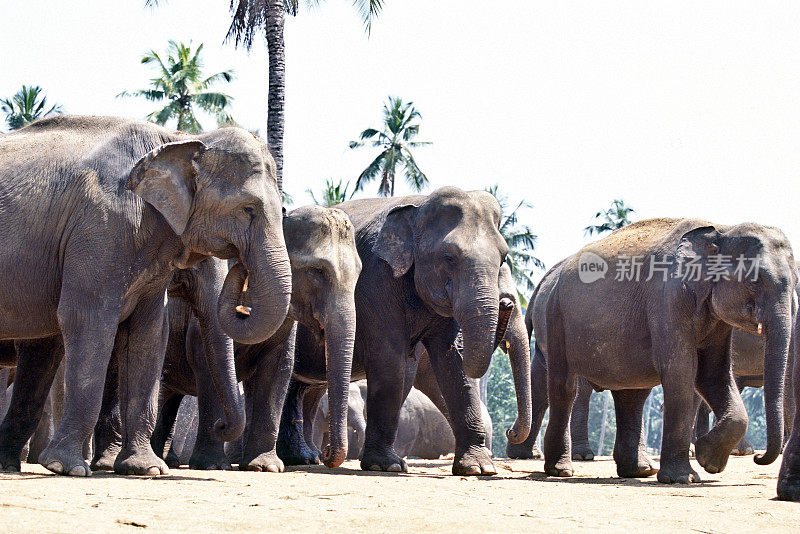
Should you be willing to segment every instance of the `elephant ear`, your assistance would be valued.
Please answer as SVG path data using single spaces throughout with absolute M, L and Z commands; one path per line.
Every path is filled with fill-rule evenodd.
M 145 200 L 159 211 L 178 235 L 182 234 L 186 228 L 189 219 L 196 186 L 195 179 L 197 172 L 197 160 L 207 147 L 202 142 L 191 140 L 170 143 L 157 147 L 139 160 L 130 172 L 126 187 Z
M 410 269 L 413 263 L 414 235 L 413 236 L 414 221 L 417 206 L 413 204 L 404 204 L 393 208 L 389 211 L 383 224 L 373 249 L 377 255 L 389 264 L 395 278 L 402 276 Z
M 684 277 L 684 283 L 688 283 L 693 287 L 693 291 L 698 298 L 703 299 L 709 294 L 712 285 L 707 276 L 711 274 L 709 270 L 714 258 L 709 261 L 709 257 L 720 255 L 720 244 L 722 240 L 722 235 L 714 226 L 703 226 L 686 232 L 680 239 L 676 252 L 676 265 L 681 272 L 675 272 L 674 276 Z M 700 272 L 689 270 L 691 264 L 700 265 Z

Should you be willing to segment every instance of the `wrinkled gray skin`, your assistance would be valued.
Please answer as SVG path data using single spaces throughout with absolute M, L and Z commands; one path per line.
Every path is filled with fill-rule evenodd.
M 447 419 L 426 395 L 417 389 L 412 387 L 401 409 L 395 446 L 396 453 L 403 457 L 413 457 L 425 459 L 437 459 L 444 455 L 454 453 L 455 439 Z M 350 384 L 348 416 L 348 425 L 355 440 L 351 442 L 348 452 L 348 459 L 356 459 L 360 457 L 366 425 L 366 403 L 367 389 L 365 380 Z M 328 406 L 326 393 L 320 402 L 313 425 L 313 443 L 318 448 L 323 447 L 328 438 L 327 429 Z M 492 424 L 487 408 L 482 404 L 482 419 L 486 427 L 487 447 L 491 451 Z
M 755 461 L 762 464 L 774 461 L 780 453 L 783 435 L 782 402 L 785 370 L 796 303 L 795 289 L 797 275 L 790 245 L 781 231 L 751 223 L 734 226 L 715 225 L 696 219 L 656 219 L 634 223 L 589 246 L 552 268 L 540 283 L 531 306 L 537 350 L 546 359 L 550 418 L 544 441 L 545 473 L 557 476 L 572 476 L 569 428 L 570 414 L 576 391 L 576 376 L 583 376 L 596 387 L 613 390 L 617 420 L 617 435 L 614 454 L 619 476 L 631 477 L 651 475 L 655 467 L 641 449 L 642 410 L 649 390 L 660 382 L 664 390 L 664 429 L 658 481 L 688 483 L 699 481 L 697 473 L 690 467 L 688 455 L 694 419 L 693 399 L 695 387 L 713 409 L 717 420 L 711 431 L 696 442 L 696 460 L 710 473 L 723 471 L 730 452 L 745 433 L 748 419 L 731 371 L 729 344 L 732 326 L 755 333 L 761 323 L 766 341 L 764 361 L 767 451 Z M 738 281 L 730 268 L 731 280 L 684 279 L 679 276 L 617 281 L 613 275 L 585 284 L 579 278 L 579 257 L 588 251 L 598 255 L 613 267 L 618 256 L 654 255 L 669 262 L 672 276 L 681 262 L 698 261 L 704 264 L 715 254 L 762 258 L 757 280 Z
M 290 267 L 282 235 L 280 199 L 273 161 L 263 143 L 241 128 L 226 128 L 196 136 L 172 131 L 148 122 L 102 117 L 59 116 L 38 121 L 12 133 L 0 135 L 0 253 L 0 268 L 7 276 L 0 292 L 0 339 L 27 339 L 18 343 L 17 384 L 8 414 L 0 427 L 0 468 L 19 469 L 20 451 L 38 424 L 60 357 L 59 344 L 65 348 L 65 416 L 38 461 L 55 473 L 84 476 L 92 474 L 81 452 L 98 419 L 109 360 L 115 347 L 125 352 L 119 354 L 120 407 L 125 440 L 113 468 L 123 474 L 166 474 L 166 464 L 154 454 L 148 442 L 155 422 L 159 378 L 166 342 L 165 293 L 175 267 L 186 268 L 209 255 L 240 260 L 223 283 L 214 318 L 226 333 L 239 340 L 253 342 L 268 338 L 283 322 L 291 294 Z M 214 431 L 219 437 L 233 439 L 241 433 L 245 423 L 243 402 L 236 386 L 232 360 L 228 354 L 223 361 L 207 361 L 226 412 Z M 235 312 L 247 274 L 253 307 L 250 317 L 240 319 Z
M 290 311 L 283 325 L 273 337 L 257 345 L 235 344 L 235 360 L 238 379 L 243 381 L 248 413 L 248 424 L 243 436 L 242 456 L 236 459 L 240 469 L 279 472 L 285 468 L 275 451 L 278 426 L 294 357 L 295 320 L 303 323 L 324 348 L 327 358 L 327 386 L 337 400 L 329 431 L 334 438 L 322 458 L 329 467 L 336 467 L 344 461 L 347 451 L 347 400 L 356 324 L 354 293 L 361 265 L 355 244 L 355 232 L 347 216 L 339 210 L 317 206 L 308 206 L 293 210 L 284 217 L 283 225 L 292 271 L 292 294 Z M 183 395 L 197 395 L 199 415 L 197 439 L 188 465 L 195 469 L 231 469 L 221 441 L 213 438 L 211 428 L 220 408 L 205 366 L 204 352 L 209 345 L 202 340 L 210 334 L 193 320 L 194 305 L 190 305 L 216 275 L 196 269 L 186 273 L 187 277 L 181 287 L 172 289 L 170 301 L 170 340 L 162 379 L 161 412 L 152 443 L 155 450 L 163 452 Z
M 739 393 L 745 387 L 763 387 L 763 372 L 765 344 L 764 338 L 733 328 L 731 339 L 731 356 L 734 375 Z M 595 457 L 588 441 L 588 418 L 592 386 L 583 378 L 579 376 L 576 396 L 571 414 L 570 427 L 573 460 L 591 460 Z M 546 393 L 538 394 L 534 394 L 533 421 L 531 435 L 523 444 L 508 444 L 506 451 L 509 458 L 544 458 L 536 445 L 535 438 L 539 431 L 547 405 Z M 784 391 L 784 401 L 785 437 L 791 432 L 791 419 L 794 415 L 793 387 L 790 381 L 792 373 L 787 373 Z M 696 403 L 700 404 L 694 431 L 695 439 L 708 433 L 710 409 L 707 404 L 696 399 Z M 546 388 L 546 366 L 538 354 L 532 364 L 532 389 Z M 743 455 L 754 454 L 753 448 L 745 436 L 731 451 L 731 455 Z M 531 321 L 530 317 L 526 315 L 526 322 Z M 793 360 L 790 354 L 789 365 Z
M 498 229 L 500 209 L 495 198 L 484 192 L 465 192 L 449 186 L 426 196 L 355 200 L 340 205 L 356 226 L 357 246 L 364 266 L 356 288 L 357 331 L 352 378 L 367 378 L 369 389 L 367 401 L 368 420 L 361 466 L 364 470 L 407 471 L 406 464 L 393 449 L 401 406 L 412 384 L 416 363 L 411 357 L 418 342 L 422 342 L 429 354 L 436 381 L 447 406 L 456 439 L 453 473 L 459 475 L 495 474 L 495 469 L 485 445 L 485 432 L 480 416 L 480 400 L 476 381 L 467 379 L 480 377 L 487 371 L 495 343 L 501 293 L 500 274 L 507 247 Z M 305 386 L 319 384 L 324 377 L 323 351 L 299 328 L 294 374 L 282 420 L 277 452 L 290 454 L 293 463 L 313 462 L 313 458 L 298 457 L 297 450 L 307 448 L 303 437 L 314 420 L 303 415 L 303 404 L 316 407 L 321 394 L 318 389 L 313 398 L 302 398 Z M 509 431 L 509 440 L 524 441 L 530 427 L 529 344 L 513 341 L 511 363 L 517 394 L 519 424 Z M 461 328 L 464 342 L 455 342 Z
M 777 488 L 778 499 L 789 501 L 800 501 L 800 343 L 794 342 L 792 346 L 793 352 L 793 364 L 791 370 L 795 410 L 794 415 L 794 420 L 791 434 L 783 452 L 783 457 L 779 473 Z M 800 317 L 795 316 L 795 333 L 800 332 Z

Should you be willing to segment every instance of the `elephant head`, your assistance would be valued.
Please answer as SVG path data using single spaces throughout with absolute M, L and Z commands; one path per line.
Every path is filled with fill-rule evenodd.
M 415 290 L 427 307 L 438 315 L 454 318 L 460 326 L 463 340 L 463 368 L 467 377 L 480 378 L 488 370 L 497 337 L 498 317 L 500 302 L 499 275 L 509 248 L 499 231 L 500 205 L 492 195 L 483 191 L 465 192 L 455 187 L 444 187 L 427 196 L 407 197 L 389 210 L 374 246 L 375 253 L 388 263 L 395 277 L 403 276 L 412 269 Z M 529 380 L 529 359 L 516 361 L 524 355 L 515 352 L 513 366 L 516 384 Z M 521 412 L 529 411 L 530 393 L 519 407 Z M 519 435 L 528 433 L 521 425 Z
M 284 230 L 292 268 L 293 284 L 290 316 L 306 325 L 319 339 L 324 341 L 329 403 L 329 443 L 324 447 L 322 461 L 329 467 L 337 467 L 347 458 L 347 423 L 348 401 L 356 323 L 354 292 L 361 269 L 361 262 L 356 248 L 354 227 L 347 216 L 339 209 L 309 206 L 296 209 L 288 213 L 284 220 Z
M 793 327 L 793 318 L 797 310 L 797 300 L 795 289 L 798 277 L 791 247 L 786 237 L 780 230 L 750 223 L 728 227 L 703 226 L 685 233 L 679 243 L 676 259 L 686 267 L 692 262 L 702 264 L 705 268 L 700 279 L 686 282 L 699 305 L 705 305 L 713 317 L 742 330 L 765 337 L 764 368 L 764 393 L 767 428 L 767 448 L 765 454 L 754 457 L 757 464 L 768 464 L 775 460 L 781 451 L 783 435 L 783 392 L 787 358 Z
M 282 324 L 288 311 L 291 292 L 291 271 L 283 237 L 281 200 L 276 177 L 275 164 L 264 143 L 248 132 L 237 127 L 224 129 L 158 146 L 139 160 L 131 170 L 126 186 L 155 209 L 179 238 L 183 246 L 181 256 L 172 262 L 175 267 L 187 268 L 208 255 L 225 259 L 234 258 L 239 261 L 227 274 L 218 297 L 215 312 L 221 329 L 237 342 L 253 344 L 269 338 Z M 241 414 L 236 420 L 244 422 L 244 406 L 237 387 L 231 351 L 220 351 L 228 354 L 224 361 L 211 361 L 210 370 L 218 391 L 225 391 L 222 399 L 238 399 L 235 407 L 225 407 Z M 252 309 L 250 315 L 236 314 L 244 284 L 248 284 Z M 226 428 L 224 423 L 218 422 L 217 434 L 233 440 L 239 428 Z

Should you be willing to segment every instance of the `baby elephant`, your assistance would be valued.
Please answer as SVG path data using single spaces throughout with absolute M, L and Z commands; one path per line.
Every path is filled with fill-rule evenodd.
M 248 414 L 241 456 L 238 460 L 240 469 L 279 472 L 285 467 L 274 452 L 281 412 L 294 362 L 295 321 L 302 322 L 326 348 L 328 387 L 337 402 L 330 423 L 331 443 L 322 457 L 327 466 L 336 467 L 344 461 L 347 451 L 347 401 L 355 328 L 354 292 L 361 265 L 356 249 L 353 227 L 346 215 L 337 209 L 309 206 L 293 210 L 285 216 L 283 227 L 292 270 L 292 294 L 289 314 L 281 328 L 269 340 L 253 345 L 235 344 L 236 377 L 243 382 Z M 162 376 L 161 409 L 152 444 L 157 453 L 163 453 L 183 395 L 198 395 L 199 417 L 197 439 L 188 464 L 195 469 L 230 469 L 231 465 L 225 455 L 222 442 L 212 437 L 212 429 L 221 412 L 205 363 L 203 338 L 208 332 L 192 316 L 188 298 L 171 297 L 170 302 L 170 341 Z M 198 284 L 203 284 L 202 272 L 190 271 L 180 290 L 185 297 L 190 297 Z M 168 456 L 168 463 L 174 463 L 175 456 Z

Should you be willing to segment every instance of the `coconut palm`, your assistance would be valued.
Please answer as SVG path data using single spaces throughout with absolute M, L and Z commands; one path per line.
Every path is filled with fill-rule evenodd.
M 508 215 L 502 215 L 499 229 L 509 248 L 506 260 L 518 289 L 518 296 L 523 306 L 527 306 L 525 295 L 529 295 L 536 288 L 536 283 L 533 277 L 535 269 L 544 270 L 544 263 L 534 255 L 537 237 L 529 226 L 519 224 L 518 212 L 522 207 L 529 208 L 533 206 L 522 199 L 510 213 L 508 207 L 508 200 L 506 196 L 500 193 L 498 185 L 492 185 L 485 190 L 492 194 L 500 204 L 502 213 Z
M 351 149 L 364 146 L 366 141 L 372 140 L 371 145 L 381 149 L 380 153 L 360 175 L 356 181 L 353 193 L 362 189 L 367 183 L 380 176 L 378 194 L 382 196 L 394 196 L 396 168 L 402 165 L 406 180 L 414 191 L 421 191 L 428 183 L 428 178 L 419 168 L 410 149 L 431 144 L 427 142 L 412 141 L 419 132 L 419 123 L 414 121 L 421 119 L 421 115 L 414 107 L 413 102 L 403 103 L 402 98 L 389 96 L 388 101 L 384 106 L 382 131 L 370 127 L 360 134 L 360 141 L 352 141 L 349 145 Z
M 201 132 L 202 128 L 195 115 L 195 106 L 215 117 L 218 125 L 230 124 L 234 122 L 228 110 L 233 98 L 224 93 L 207 90 L 218 82 L 231 82 L 235 76 L 232 70 L 227 70 L 205 77 L 202 71 L 203 65 L 201 54 L 204 44 L 200 44 L 193 52 L 191 45 L 169 40 L 166 61 L 153 49 L 140 60 L 144 64 L 155 64 L 159 74 L 151 80 L 152 88 L 120 93 L 117 97 L 142 97 L 154 102 L 168 101 L 164 107 L 149 114 L 147 118 L 155 123 L 163 125 L 175 118 L 177 122 L 177 129 L 193 133 Z
M 629 215 L 635 212 L 633 208 L 626 206 L 623 200 L 619 199 L 615 199 L 608 210 L 597 212 L 594 217 L 597 224 L 588 226 L 584 229 L 585 235 L 590 236 L 594 234 L 600 234 L 621 228 L 631 223 Z
M 311 197 L 313 202 L 316 204 L 329 207 L 344 202 L 347 198 L 347 191 L 350 184 L 348 181 L 343 187 L 341 178 L 336 185 L 331 178 L 326 180 L 325 188 L 322 192 L 320 199 L 318 200 L 311 189 L 306 190 Z
M 6 114 L 6 121 L 7 125 L 10 130 L 16 130 L 37 119 L 45 117 L 52 114 L 58 114 L 62 113 L 62 109 L 60 105 L 56 104 L 46 110 L 47 102 L 46 96 L 42 95 L 42 89 L 38 86 L 29 86 L 23 85 L 19 91 L 10 98 L 4 99 L 0 99 L 0 110 Z

